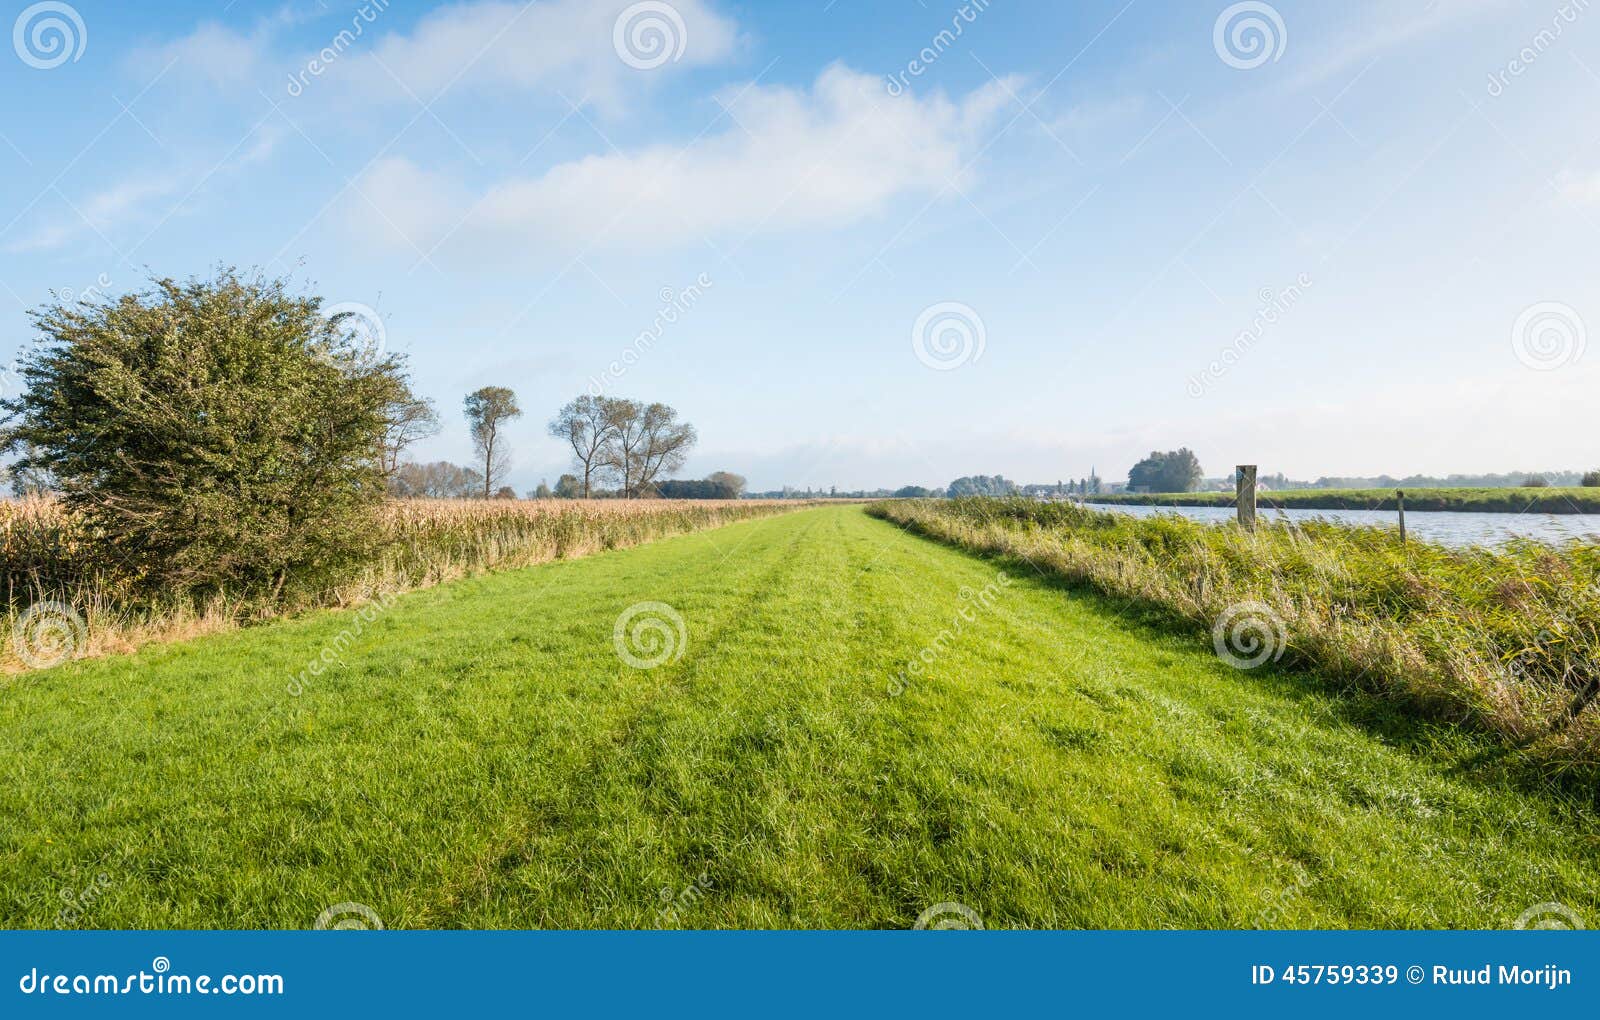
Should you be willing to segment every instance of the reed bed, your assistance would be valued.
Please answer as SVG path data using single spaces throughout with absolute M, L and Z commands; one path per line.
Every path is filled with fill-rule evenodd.
M 1431 717 L 1490 729 L 1543 771 L 1594 773 L 1600 753 L 1600 545 L 1522 541 L 1503 548 L 1452 549 L 1417 541 L 1402 544 L 1393 530 L 1329 524 L 1263 524 L 1254 532 L 1166 515 L 1141 520 L 1075 506 L 1024 499 L 878 502 L 868 509 L 876 516 L 979 553 L 1021 559 L 1043 572 L 1160 610 L 1166 615 L 1209 631 L 1219 656 L 1243 668 L 1281 663 L 1308 668 L 1337 684 L 1378 692 Z
M 49 497 L 0 502 L 0 571 L 6 603 L 0 625 L 0 670 L 11 672 L 55 664 L 66 659 L 129 651 L 148 642 L 192 637 L 317 607 L 358 605 L 393 594 L 493 570 L 515 568 L 584 555 L 795 510 L 816 501 L 784 500 L 540 500 L 536 501 L 415 499 L 385 501 L 373 514 L 377 553 L 363 561 L 348 563 L 333 576 L 294 579 L 277 592 L 226 589 L 201 592 L 150 591 L 139 576 L 114 560 L 82 519 Z

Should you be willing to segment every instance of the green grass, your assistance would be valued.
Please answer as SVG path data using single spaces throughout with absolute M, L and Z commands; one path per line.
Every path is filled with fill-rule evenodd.
M 1511 488 L 1429 488 L 1404 490 L 1407 510 L 1525 513 L 1584 514 L 1600 513 L 1600 487 L 1515 487 Z M 1397 507 L 1396 489 L 1316 489 L 1260 492 L 1257 500 L 1263 508 L 1372 510 L 1393 511 Z M 1159 494 L 1115 494 L 1093 497 L 1095 503 L 1171 506 L 1234 506 L 1235 495 L 1232 491 Z
M 88 901 L 69 919 L 79 927 L 309 927 L 324 907 L 353 900 L 395 927 L 907 927 L 933 903 L 964 902 L 991 927 L 1505 927 L 1532 905 L 1559 901 L 1590 920 L 1600 915 L 1600 823 L 1590 810 L 1525 786 L 1480 736 L 1398 715 L 1385 701 L 1333 696 L 1296 673 L 1236 672 L 1213 656 L 1208 642 L 1132 618 L 1120 604 L 1063 589 L 1028 571 L 999 586 L 996 566 L 847 508 L 821 508 L 576 560 L 468 580 L 404 596 L 352 639 L 356 615 L 336 612 L 6 679 L 0 703 L 0 924 L 55 925 L 64 893 Z M 689 635 L 680 659 L 649 671 L 623 665 L 613 647 L 612 625 L 624 608 L 648 599 L 672 604 Z M 292 697 L 285 689 L 315 656 L 339 643 L 339 663 Z M 925 647 L 933 662 L 896 697 L 887 685 Z
M 1223 634 L 1248 659 L 1258 638 L 1275 661 L 1316 670 L 1328 685 L 1380 693 L 1414 714 L 1472 725 L 1494 733 L 1510 753 L 1600 804 L 1600 546 L 1575 541 L 1558 545 L 1519 540 L 1501 548 L 1452 548 L 1421 541 L 1402 543 L 1392 531 L 1319 522 L 1263 522 L 1254 530 L 1212 525 L 1170 514 L 1137 518 L 1073 504 L 1017 498 L 883 501 L 868 508 L 871 514 L 978 554 L 1016 557 L 1065 582 L 1136 603 L 1203 634 Z

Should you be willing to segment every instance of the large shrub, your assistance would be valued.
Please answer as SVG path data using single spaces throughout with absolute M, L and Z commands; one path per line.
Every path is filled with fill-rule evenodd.
M 288 294 L 285 283 L 224 270 L 209 280 L 154 279 L 146 291 L 96 302 L 54 303 L 31 313 L 40 336 L 21 366 L 26 390 L 1 404 L 7 415 L 3 449 L 21 455 L 15 467 L 49 475 L 68 507 L 82 513 L 109 564 L 154 587 L 215 588 L 224 585 L 280 589 L 289 577 L 310 578 L 362 552 L 372 540 L 370 509 L 383 497 L 382 453 L 387 410 L 406 390 L 398 359 L 364 345 L 361 335 L 322 314 L 319 298 Z

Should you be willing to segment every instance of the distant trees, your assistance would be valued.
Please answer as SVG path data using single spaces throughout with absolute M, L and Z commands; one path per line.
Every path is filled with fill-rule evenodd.
M 1058 481 L 1052 485 L 1048 484 L 1032 484 L 1021 486 L 1022 495 L 1037 498 L 1066 496 L 1064 495 L 1085 496 L 1100 494 L 1103 490 L 1103 482 L 1094 471 L 1089 476 L 1075 480 Z
M 741 476 L 727 472 L 716 472 L 704 479 L 698 480 L 667 480 L 655 484 L 656 494 L 662 498 L 671 499 L 739 499 L 746 488 L 746 479 Z
M 401 464 L 389 477 L 389 494 L 399 497 L 449 498 L 469 498 L 481 495 L 483 490 L 482 474 L 472 468 L 441 461 L 424 464 L 410 462 Z
M 547 424 L 547 432 L 567 445 L 577 472 L 560 476 L 554 491 L 542 483 L 531 498 L 589 498 L 599 495 L 633 498 L 665 491 L 675 498 L 737 498 L 744 492 L 745 478 L 723 471 L 702 480 L 662 481 L 664 477 L 682 466 L 697 439 L 695 429 L 667 404 L 582 394 L 561 408 Z M 384 459 L 393 495 L 465 496 L 462 486 L 468 470 L 443 462 L 427 465 L 398 463 L 404 447 L 439 430 L 432 406 L 408 395 L 391 406 Z M 485 387 L 466 396 L 464 408 L 479 465 L 469 473 L 476 486 L 472 494 L 484 499 L 502 494 L 510 460 L 505 425 L 522 414 L 514 392 L 503 387 Z
M 1158 493 L 1173 493 L 1194 491 L 1204 478 L 1203 472 L 1196 456 L 1186 447 L 1175 451 L 1153 452 L 1130 469 L 1128 485 L 1130 490 Z
M 33 465 L 37 458 L 32 450 L 28 449 L 29 444 L 23 443 L 23 457 L 7 469 L 12 493 L 19 498 L 42 495 L 57 491 L 59 487 L 50 470 L 46 467 Z
M 1600 470 L 1586 472 L 1582 477 L 1580 483 L 1584 487 L 1600 487 Z
M 677 411 L 662 403 L 643 404 L 627 400 L 613 400 L 614 433 L 607 448 L 607 466 L 620 478 L 623 497 L 638 497 L 662 472 L 675 470 L 683 464 L 697 437 L 693 426 L 679 420 Z
M 932 490 L 920 486 L 910 485 L 895 491 L 893 495 L 898 498 L 928 498 L 934 494 Z
M 111 300 L 59 302 L 31 313 L 42 342 L 32 345 L 21 369 L 27 389 L 0 404 L 7 416 L 0 449 L 20 455 L 14 473 L 23 478 L 50 478 L 68 505 L 84 513 L 110 555 L 153 583 L 204 588 L 226 582 L 280 589 L 291 575 L 304 576 L 342 565 L 364 551 L 373 539 L 370 510 L 383 496 L 391 408 L 412 399 L 400 356 L 376 356 L 325 315 L 319 299 L 291 293 L 286 280 L 248 277 L 226 268 L 209 279 L 152 279 L 147 290 Z
M 947 486 L 947 495 L 951 498 L 966 496 L 1005 496 L 1015 494 L 1018 490 L 1017 485 L 1000 475 L 992 476 L 977 475 L 957 478 Z
M 516 500 L 518 497 L 513 487 L 507 485 L 499 488 L 494 494 L 494 498 L 498 500 Z
M 387 420 L 383 448 L 383 469 L 386 476 L 391 476 L 400 465 L 403 453 L 412 444 L 439 433 L 441 426 L 437 411 L 431 401 L 418 397 L 407 390 L 400 390 L 394 394 L 386 409 Z
M 1406 490 L 1428 488 L 1496 488 L 1521 487 L 1530 475 L 1536 474 L 1553 486 L 1572 486 L 1581 484 L 1582 471 L 1547 470 L 1538 472 L 1519 471 L 1510 473 L 1472 474 L 1453 474 L 1445 476 L 1412 475 L 1401 478 L 1386 475 L 1370 476 L 1322 476 L 1311 482 L 1291 481 L 1276 488 L 1307 488 L 1328 489 L 1401 488 Z
M 465 397 L 464 408 L 475 450 L 483 466 L 483 496 L 487 499 L 510 466 L 510 452 L 503 431 L 505 423 L 522 415 L 513 391 L 505 387 L 491 386 L 479 389 Z
M 549 434 L 566 442 L 572 450 L 574 466 L 581 472 L 581 494 L 586 498 L 593 494 L 595 482 L 604 479 L 619 483 L 622 497 L 637 497 L 649 489 L 661 475 L 681 467 L 697 439 L 693 426 L 680 420 L 677 410 L 658 402 L 648 404 L 623 398 L 585 395 L 566 404 L 548 424 Z
M 728 471 L 718 471 L 709 475 L 708 480 L 718 487 L 726 495 L 718 498 L 736 499 L 741 497 L 747 488 L 747 479 L 743 476 Z
M 547 426 L 550 435 L 567 443 L 572 450 L 574 463 L 581 475 L 580 493 L 583 498 L 589 498 L 596 473 L 604 470 L 608 461 L 608 446 L 616 433 L 622 402 L 611 398 L 585 394 L 575 399 L 560 409 Z
M 1541 476 L 1532 476 L 1525 479 L 1522 483 L 1523 487 L 1538 488 L 1550 487 L 1548 480 Z
M 548 499 L 552 498 L 552 492 L 546 481 L 542 480 L 531 494 L 531 498 L 536 499 Z

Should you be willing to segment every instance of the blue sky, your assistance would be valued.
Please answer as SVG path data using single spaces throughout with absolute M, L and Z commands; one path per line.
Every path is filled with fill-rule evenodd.
M 1600 466 L 1600 351 L 1585 350 L 1600 313 L 1600 4 L 1484 0 L 1305 3 L 1015 2 L 597 3 L 97 3 L 63 5 L 10 4 L 14 51 L 0 61 L 0 318 L 13 351 L 30 339 L 25 311 L 60 291 L 133 290 L 149 272 L 186 277 L 225 263 L 287 275 L 329 300 L 376 308 L 389 349 L 409 354 L 418 389 L 438 402 L 448 427 L 416 455 L 467 461 L 461 395 L 486 383 L 512 386 L 527 412 L 513 436 L 519 490 L 566 470 L 564 451 L 542 428 L 554 408 L 600 381 L 608 392 L 674 404 L 702 435 L 685 475 L 733 469 L 757 487 L 934 484 L 979 471 L 1039 482 L 1099 472 L 1116 479 L 1146 450 L 1190 445 L 1213 476 L 1242 461 L 1300 476 Z

